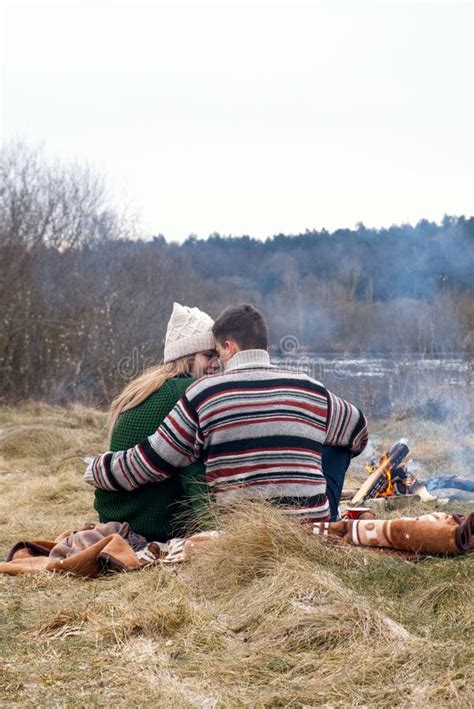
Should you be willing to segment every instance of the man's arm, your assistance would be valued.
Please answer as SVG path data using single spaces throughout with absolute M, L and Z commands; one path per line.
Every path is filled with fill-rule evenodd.
M 85 480 L 90 484 L 105 490 L 132 490 L 148 483 L 161 481 L 170 477 L 176 470 L 198 460 L 203 444 L 195 409 L 184 394 L 162 423 L 156 432 L 146 440 L 127 450 L 113 453 L 108 452 L 98 456 L 91 462 L 86 471 Z
M 354 405 L 327 391 L 328 399 L 328 413 L 325 445 L 347 447 L 351 452 L 352 456 L 357 456 L 365 449 L 368 439 L 367 421 L 363 413 Z

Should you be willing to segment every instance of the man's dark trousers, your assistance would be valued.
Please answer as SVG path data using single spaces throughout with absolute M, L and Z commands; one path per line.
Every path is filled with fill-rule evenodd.
M 331 521 L 336 521 L 338 514 L 338 508 L 346 473 L 350 463 L 351 457 L 350 451 L 346 448 L 331 446 L 322 446 L 322 465 L 323 473 L 327 481 L 327 496 L 329 501 L 331 517 Z

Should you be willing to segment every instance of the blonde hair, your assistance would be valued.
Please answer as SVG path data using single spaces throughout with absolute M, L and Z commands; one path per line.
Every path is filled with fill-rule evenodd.
M 194 355 L 189 355 L 172 361 L 152 367 L 148 369 L 135 379 L 128 383 L 121 393 L 113 399 L 108 416 L 108 434 L 110 439 L 111 434 L 119 416 L 123 412 L 133 408 L 141 403 L 157 390 L 168 380 L 174 377 L 184 374 L 189 374 L 194 359 Z

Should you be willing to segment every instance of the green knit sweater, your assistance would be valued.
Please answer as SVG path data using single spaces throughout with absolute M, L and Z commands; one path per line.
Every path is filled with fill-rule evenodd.
M 94 506 L 99 515 L 101 522 L 115 521 L 128 522 L 133 531 L 146 537 L 150 540 L 163 541 L 175 536 L 183 536 L 190 521 L 191 511 L 199 516 L 207 505 L 207 487 L 204 481 L 204 464 L 196 463 L 184 469 L 179 476 L 174 476 L 163 482 L 145 485 L 133 491 L 123 491 L 113 492 L 96 489 Z M 160 389 L 134 408 L 123 412 L 119 417 L 113 430 L 109 450 L 114 452 L 128 449 L 152 435 L 185 391 L 194 380 L 189 377 L 176 377 L 165 382 Z

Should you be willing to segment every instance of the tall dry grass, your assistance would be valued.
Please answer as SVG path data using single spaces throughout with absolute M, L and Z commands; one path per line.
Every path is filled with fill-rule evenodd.
M 268 506 L 251 505 L 233 509 L 219 519 L 225 533 L 209 546 L 207 552 L 180 568 L 155 568 L 88 581 L 60 576 L 0 577 L 0 701 L 6 705 L 51 706 L 272 707 L 419 706 L 459 707 L 473 705 L 473 613 L 471 604 L 474 557 L 429 559 L 417 564 L 352 548 L 330 547 L 311 537 Z M 2 490 L 0 505 L 1 555 L 19 538 L 48 537 L 94 518 L 91 490 L 82 483 L 82 455 L 103 450 L 105 416 L 95 411 L 74 407 L 68 410 L 33 404 L 20 408 L 0 409 L 0 483 Z M 376 434 L 388 442 L 406 432 L 394 420 L 383 422 Z M 363 475 L 363 460 L 352 471 L 353 478 Z M 429 456 L 427 431 L 419 430 Z M 438 451 L 439 432 L 435 430 L 432 445 Z M 24 441 L 24 432 L 32 434 L 29 442 Z M 416 433 L 416 421 L 408 422 Z

